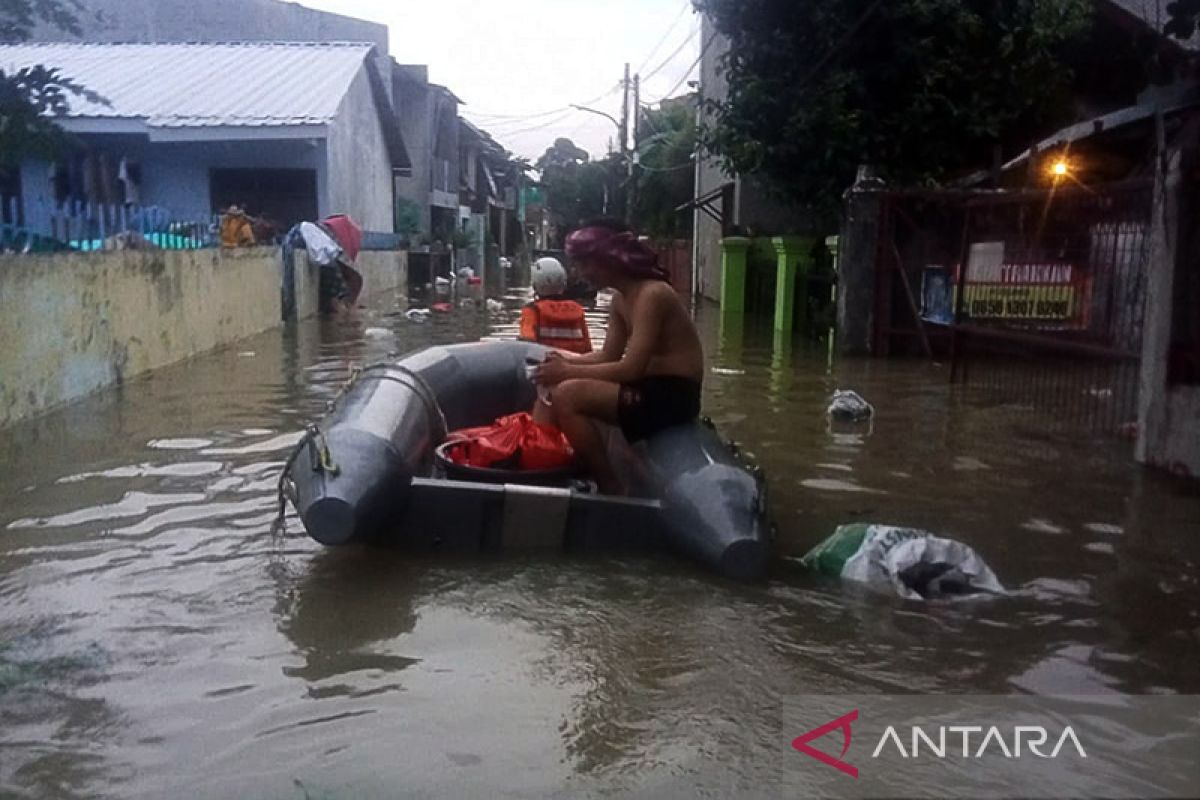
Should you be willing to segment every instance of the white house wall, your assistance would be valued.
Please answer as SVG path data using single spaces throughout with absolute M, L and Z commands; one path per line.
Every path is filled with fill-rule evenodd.
M 393 231 L 393 181 L 390 161 L 379 117 L 371 91 L 365 66 L 356 76 L 343 100 L 336 119 L 329 129 L 327 144 L 327 186 L 319 198 L 321 215 L 348 213 L 366 230 Z

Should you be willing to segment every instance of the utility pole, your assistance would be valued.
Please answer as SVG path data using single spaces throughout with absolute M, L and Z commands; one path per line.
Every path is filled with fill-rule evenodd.
M 632 145 L 630 157 L 627 163 L 627 196 L 626 223 L 632 224 L 637 198 L 637 174 L 635 168 L 638 157 L 639 133 L 639 124 L 641 111 L 640 100 L 640 75 L 635 75 L 633 79 L 633 126 Z
M 630 168 L 629 163 L 628 141 L 629 121 L 630 65 L 627 61 L 624 66 L 624 76 L 622 82 L 623 93 L 622 110 L 619 128 L 619 147 L 622 160 L 626 165 L 627 174 Z M 624 209 L 624 216 L 627 222 L 631 219 L 631 209 L 629 201 L 629 189 L 628 182 L 622 194 Z

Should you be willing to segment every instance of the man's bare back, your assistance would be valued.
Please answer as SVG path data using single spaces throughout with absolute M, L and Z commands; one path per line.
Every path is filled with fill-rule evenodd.
M 650 358 L 644 372 L 645 376 L 678 376 L 701 383 L 704 375 L 703 351 L 698 335 L 689 313 L 679 296 L 667 283 L 655 280 L 637 281 L 626 293 L 614 292 L 610 323 L 623 326 L 625 342 L 632 342 L 637 338 L 638 326 L 650 322 L 658 330 L 650 345 Z
M 605 343 L 600 351 L 568 359 L 552 353 L 534 372 L 534 381 L 551 390 L 551 403 L 539 403 L 534 412 L 535 421 L 553 421 L 566 435 L 604 493 L 621 494 L 623 485 L 613 469 L 595 423 L 616 423 L 630 442 L 646 439 L 669 427 L 693 423 L 700 411 L 704 361 L 699 337 L 686 307 L 667 281 L 666 273 L 658 266 L 656 254 L 629 230 L 599 223 L 574 232 L 567 238 L 566 249 L 584 278 L 595 287 L 615 290 Z

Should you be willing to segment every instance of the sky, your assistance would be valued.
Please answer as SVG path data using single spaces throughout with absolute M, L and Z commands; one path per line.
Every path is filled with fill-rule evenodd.
M 642 75 L 642 101 L 652 103 L 688 91 L 687 80 L 696 78 L 700 48 L 699 21 L 688 0 L 302 0 L 305 6 L 386 24 L 389 29 L 389 53 L 400 63 L 428 64 L 431 81 L 445 85 L 466 103 L 460 112 L 516 154 L 536 160 L 557 137 L 568 137 L 595 156 L 603 155 L 616 137 L 616 125 L 602 117 L 568 108 L 572 104 L 587 105 L 619 118 L 621 103 L 620 83 L 625 62 Z

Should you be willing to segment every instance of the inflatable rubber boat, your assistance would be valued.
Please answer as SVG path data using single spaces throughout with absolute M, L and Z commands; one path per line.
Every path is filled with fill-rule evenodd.
M 704 421 L 665 430 L 632 448 L 614 428 L 608 433 L 610 456 L 630 491 L 629 497 L 613 497 L 580 490 L 580 481 L 534 486 L 518 471 L 471 481 L 448 477 L 436 452 L 450 431 L 489 424 L 500 417 L 532 408 L 536 390 L 526 377 L 526 359 L 542 360 L 547 350 L 539 345 L 511 340 L 429 347 L 396 361 L 361 370 L 321 422 L 310 427 L 285 469 L 281 484 L 294 504 L 310 537 L 326 545 L 379 542 L 423 550 L 482 552 L 545 547 L 575 550 L 671 548 L 733 579 L 755 579 L 766 575 L 769 540 L 765 481 L 757 468 L 749 464 Z

